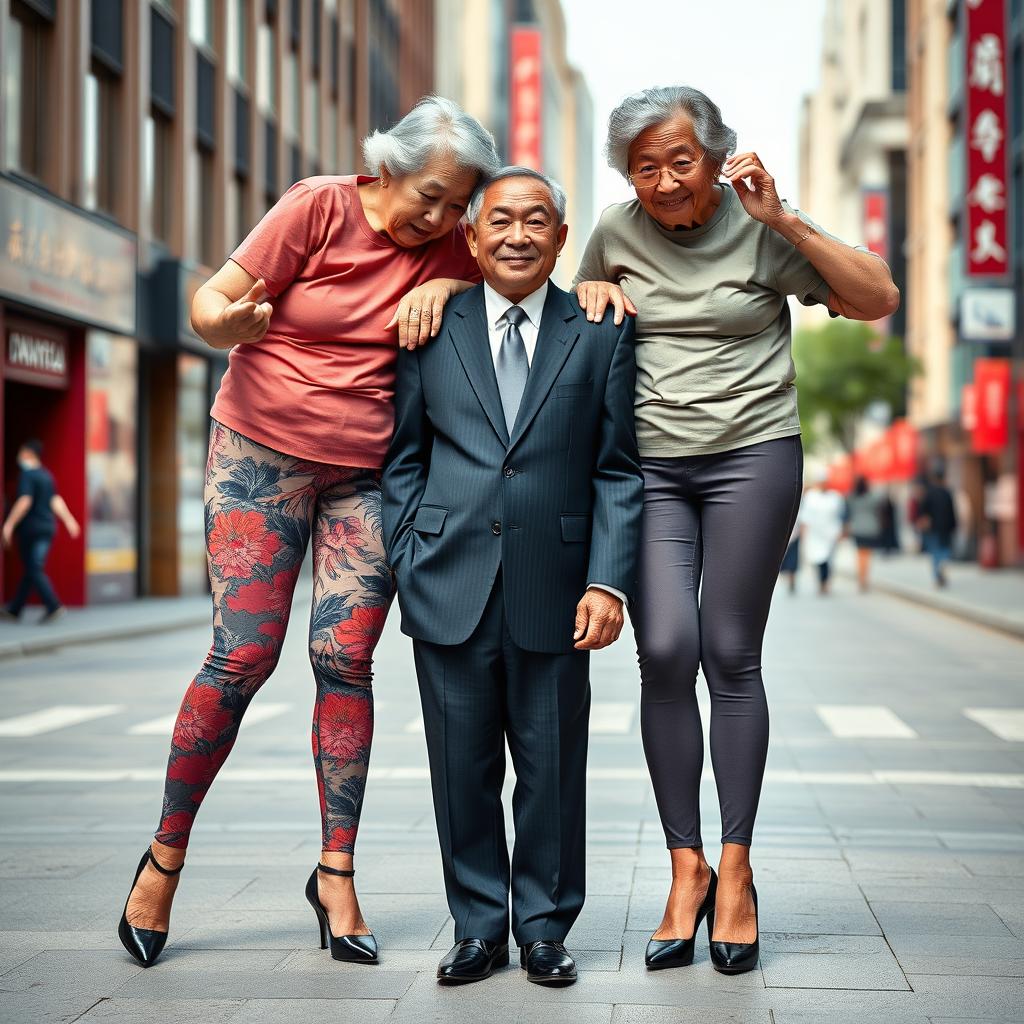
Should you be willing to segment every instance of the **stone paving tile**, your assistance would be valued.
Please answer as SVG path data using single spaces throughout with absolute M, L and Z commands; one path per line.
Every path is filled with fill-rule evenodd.
M 90 993 L 69 991 L 48 987 L 27 993 L 11 993 L 4 991 L 0 1003 L 0 1018 L 7 1024 L 70 1024 L 81 1019 L 83 1014 L 99 1002 L 99 997 Z
M 338 964 L 334 973 L 274 971 L 259 973 L 248 970 L 204 970 L 183 974 L 150 970 L 117 986 L 115 994 L 119 997 L 156 999 L 173 998 L 205 1000 L 242 998 L 275 1000 L 308 998 L 314 992 L 319 999 L 397 999 L 407 991 L 416 976 L 410 971 L 388 971 L 375 966 Z
M 35 955 L 35 951 L 28 949 L 22 949 L 20 950 L 6 950 L 0 951 L 0 976 L 4 975 L 26 962 Z
M 831 989 L 910 990 L 904 974 L 883 937 L 863 936 L 791 936 L 773 934 L 765 936 L 762 945 L 761 967 L 767 987 Z
M 904 972 L 908 974 L 931 974 L 1024 977 L 1024 941 L 1014 938 L 988 937 L 981 943 L 966 941 L 961 935 L 907 934 L 887 936 L 889 943 Z
M 102 1022 L 112 1022 L 116 1024 L 135 1022 L 163 1021 L 175 1024 L 225 1024 L 236 1019 L 244 1004 L 243 999 L 227 1000 L 210 999 L 201 1001 L 169 998 L 165 1000 L 109 997 L 97 1002 L 79 1019 L 90 1024 Z
M 980 903 L 960 903 L 952 904 L 928 902 L 872 901 L 871 908 L 887 934 L 958 934 L 965 938 L 972 936 L 995 936 L 1010 937 L 1010 931 L 989 905 Z
M 504 1024 L 567 1024 L 610 1024 L 613 1008 L 611 1004 L 591 1003 L 576 1005 L 564 1000 L 555 1006 L 549 1004 L 535 1005 L 510 1002 L 489 1002 L 485 1007 L 477 1002 L 461 1001 L 464 990 L 451 991 L 452 1000 L 445 1000 L 442 1004 L 425 1006 L 418 1002 L 404 1000 L 399 1003 L 393 1015 L 388 1018 L 390 1024 L 477 1024 L 486 1019 L 500 1021 Z
M 677 1009 L 656 1005 L 641 1005 L 621 1003 L 615 1006 L 612 1018 L 612 1024 L 771 1024 L 772 1018 L 769 1010 L 718 1010 L 706 1008 L 696 1009 Z
M 396 1004 L 394 1000 L 377 998 L 346 999 L 290 998 L 247 999 L 232 1016 L 226 1019 L 225 1024 L 315 1024 L 320 1021 L 326 1024 L 371 1024 L 390 1019 Z
M 10 992 L 24 992 L 43 987 L 52 992 L 59 992 L 71 995 L 92 995 L 97 998 L 110 994 L 120 985 L 142 973 L 144 969 L 126 955 L 122 957 L 112 956 L 106 951 L 67 950 L 63 951 L 42 951 L 3 976 L 3 988 Z
M 1008 1018 L 1021 1017 L 1024 1006 L 1024 980 L 1016 978 L 966 977 L 911 974 L 908 979 L 914 991 L 923 1001 L 934 1005 L 933 1016 L 937 1014 Z

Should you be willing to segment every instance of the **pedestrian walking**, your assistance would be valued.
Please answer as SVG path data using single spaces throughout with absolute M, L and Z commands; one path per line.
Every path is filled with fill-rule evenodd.
M 80 526 L 62 497 L 58 494 L 53 476 L 42 463 L 43 443 L 34 439 L 22 443 L 17 454 L 19 473 L 16 498 L 2 527 L 2 544 L 6 548 L 16 545 L 22 565 L 22 576 L 10 603 L 0 611 L 0 619 L 13 622 L 18 620 L 33 591 L 37 593 L 46 610 L 39 623 L 48 625 L 63 616 L 66 610 L 45 571 L 46 564 L 56 532 L 58 520 L 64 525 L 71 537 L 77 539 L 80 534 Z
M 952 556 L 952 548 L 958 522 L 954 498 L 946 484 L 944 467 L 936 466 L 932 471 L 917 508 L 917 526 L 921 533 L 924 551 L 930 556 L 935 586 L 945 588 L 948 584 L 946 566 Z
M 789 594 L 795 594 L 800 558 L 800 529 L 799 514 L 793 527 L 780 570 L 780 574 L 786 577 Z
M 856 546 L 856 569 L 859 592 L 867 592 L 869 585 L 869 575 L 872 552 L 880 546 L 881 530 L 881 505 L 879 496 L 872 491 L 866 477 L 858 476 L 855 481 L 852 492 L 847 500 L 847 519 L 846 530 Z
M 879 515 L 880 529 L 879 548 L 886 557 L 898 552 L 900 548 L 898 522 L 896 505 L 893 499 L 891 489 L 886 488 L 881 496 L 879 504 Z
M 713 912 L 712 963 L 720 972 L 750 971 L 758 957 L 757 903 L 749 857 L 768 744 L 768 710 L 761 673 L 761 651 L 770 602 L 799 504 L 802 470 L 788 296 L 867 322 L 894 311 L 900 298 L 884 260 L 846 245 L 780 199 L 773 179 L 753 151 L 735 155 L 736 137 L 711 99 L 693 88 L 647 89 L 623 101 L 609 117 L 608 161 L 634 187 L 635 199 L 606 208 L 586 247 L 575 283 L 589 319 L 600 319 L 608 302 L 637 313 L 637 433 L 646 486 L 637 602 L 632 609 L 642 677 L 641 714 L 643 741 L 672 864 L 672 884 L 663 920 L 646 952 L 649 968 L 680 966 L 692 960 L 696 923 Z M 717 875 L 704 858 L 699 811 L 704 739 L 695 689 L 700 666 L 711 696 L 711 750 L 722 815 L 722 857 Z
M 817 570 L 820 596 L 827 596 L 830 590 L 831 564 L 837 545 L 843 534 L 846 505 L 841 494 L 828 486 L 828 477 L 826 471 L 820 471 L 804 494 L 799 513 L 802 540 L 807 559 Z
M 416 346 L 438 331 L 442 300 L 481 278 L 459 222 L 479 181 L 499 166 L 493 138 L 481 124 L 449 100 L 428 96 L 391 129 L 364 139 L 364 158 L 374 175 L 318 176 L 294 184 L 197 294 L 192 305 L 192 326 L 211 346 L 232 351 L 215 403 L 205 486 L 208 561 L 214 606 L 213 646 L 185 695 L 173 732 L 160 827 L 139 865 L 118 931 L 124 946 L 145 967 L 154 963 L 166 942 L 171 903 L 196 813 L 235 740 L 245 709 L 277 665 L 300 567 L 312 537 L 314 573 L 309 650 L 316 686 L 312 739 L 322 821 L 322 856 L 305 889 L 318 918 L 321 945 L 337 960 L 377 963 L 378 947 L 361 914 L 352 879 L 354 849 L 365 788 L 373 726 L 372 659 L 394 592 L 382 539 L 380 478 L 394 420 L 393 393 L 399 342 Z M 400 319 L 398 342 L 389 329 Z

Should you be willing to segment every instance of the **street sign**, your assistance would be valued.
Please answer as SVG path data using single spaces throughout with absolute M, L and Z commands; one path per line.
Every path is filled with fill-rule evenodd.
M 988 342 L 1013 340 L 1015 326 L 1015 296 L 1012 289 L 998 287 L 984 288 L 966 287 L 961 295 L 959 333 L 961 338 L 968 341 Z

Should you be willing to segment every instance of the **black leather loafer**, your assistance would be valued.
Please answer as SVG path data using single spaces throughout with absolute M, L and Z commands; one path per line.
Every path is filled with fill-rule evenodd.
M 483 980 L 489 977 L 495 968 L 507 966 L 509 962 L 508 947 L 506 943 L 495 943 L 480 939 L 465 939 L 458 942 L 440 962 L 437 972 L 438 982 L 442 984 L 464 984 Z
M 577 980 L 576 963 L 561 942 L 541 940 L 521 946 L 521 967 L 527 971 L 527 980 L 533 983 L 552 986 L 570 985 Z

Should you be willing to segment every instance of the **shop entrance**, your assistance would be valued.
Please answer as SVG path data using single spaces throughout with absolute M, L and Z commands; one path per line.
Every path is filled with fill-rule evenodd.
M 5 516 L 15 499 L 18 479 L 17 452 L 23 442 L 35 438 L 44 444 L 43 461 L 55 478 L 57 489 L 84 528 L 87 519 L 85 502 L 85 374 L 82 339 L 50 325 L 10 318 L 4 321 L 4 357 L 2 366 L 3 408 L 3 504 Z M 70 606 L 85 603 L 85 534 L 75 541 L 60 527 L 46 569 L 61 599 Z M 9 600 L 22 572 L 16 547 L 3 552 L 2 600 Z

